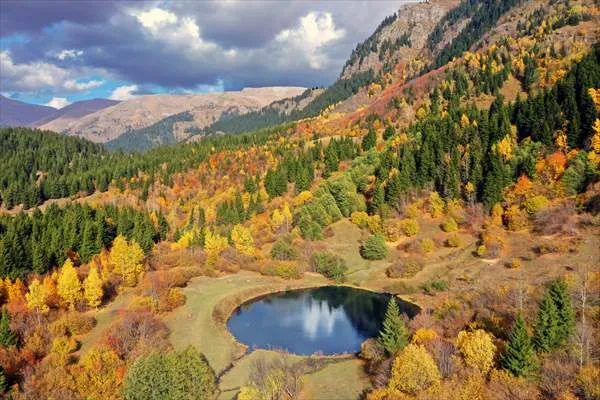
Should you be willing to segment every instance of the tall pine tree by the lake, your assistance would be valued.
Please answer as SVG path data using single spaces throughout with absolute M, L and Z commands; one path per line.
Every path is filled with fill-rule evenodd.
M 379 339 L 382 345 L 389 354 L 394 355 L 398 354 L 408 343 L 408 331 L 403 321 L 396 301 L 393 296 L 388 303 L 382 330 Z
M 506 349 L 501 359 L 501 364 L 503 368 L 509 371 L 516 376 L 525 376 L 531 373 L 535 368 L 535 353 L 532 344 L 531 338 L 527 330 L 526 324 L 521 313 L 519 313 L 515 321 L 511 331 Z

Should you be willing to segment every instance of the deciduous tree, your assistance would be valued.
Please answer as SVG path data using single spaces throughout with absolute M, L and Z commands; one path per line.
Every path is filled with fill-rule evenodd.
M 82 295 L 81 291 L 82 289 L 80 280 L 71 260 L 67 259 L 60 270 L 57 287 L 59 295 L 68 306 L 70 309 L 74 309 L 77 302 L 81 299 Z

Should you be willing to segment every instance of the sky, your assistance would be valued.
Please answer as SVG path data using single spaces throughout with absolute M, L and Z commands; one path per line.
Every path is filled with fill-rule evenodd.
M 359 42 L 367 38 L 385 17 L 397 11 L 404 0 L 262 1 L 241 0 L 199 1 L 144 1 L 81 0 L 77 1 L 0 0 L 0 94 L 17 100 L 61 108 L 75 101 L 96 98 L 126 100 L 138 95 L 154 93 L 198 93 L 268 86 L 327 86 L 334 82 L 351 52 Z

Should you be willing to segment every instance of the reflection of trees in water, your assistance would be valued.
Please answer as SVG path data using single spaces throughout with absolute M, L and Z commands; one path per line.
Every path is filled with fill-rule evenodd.
M 353 325 L 362 336 L 369 337 L 376 336 L 380 331 L 385 314 L 387 303 L 390 297 L 390 294 L 381 294 L 363 290 L 340 286 L 331 286 L 309 290 L 310 300 L 328 304 L 330 309 L 342 307 Z M 419 311 L 414 305 L 397 300 L 400 310 L 411 318 Z

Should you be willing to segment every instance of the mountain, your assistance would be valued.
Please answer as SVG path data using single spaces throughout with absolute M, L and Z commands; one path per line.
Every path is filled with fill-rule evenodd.
M 33 125 L 45 129 L 59 132 L 65 129 L 71 123 L 75 120 L 84 116 L 120 103 L 120 101 L 96 98 L 97 99 L 78 101 L 73 103 L 54 112 L 50 115 L 34 122 Z
M 0 95 L 0 126 L 27 126 L 32 125 L 36 121 L 48 117 L 57 111 L 57 109 L 51 107 L 31 104 L 15 100 Z
M 95 112 L 73 121 L 58 131 L 70 135 L 82 137 L 95 142 L 107 142 L 115 139 L 127 132 L 147 127 L 169 116 L 188 111 L 193 115 L 193 121 L 183 121 L 175 126 L 174 134 L 176 138 L 186 137 L 185 130 L 191 126 L 200 127 L 207 126 L 217 120 L 224 114 L 237 115 L 261 108 L 276 100 L 300 94 L 305 91 L 305 88 L 293 87 L 267 87 L 263 88 L 246 88 L 238 91 L 183 95 L 166 94 L 144 95 Z M 47 130 L 52 124 L 50 123 L 39 127 Z

